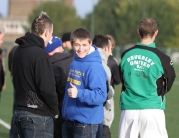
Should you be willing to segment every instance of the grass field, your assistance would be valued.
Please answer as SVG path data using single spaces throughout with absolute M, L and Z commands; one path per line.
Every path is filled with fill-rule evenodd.
M 167 109 L 165 110 L 166 118 L 166 124 L 169 137 L 170 138 L 179 138 L 178 126 L 179 124 L 179 99 L 178 101 L 179 95 L 179 78 L 178 80 L 179 72 L 179 65 L 174 67 L 176 68 L 175 69 L 177 76 L 173 86 L 170 92 L 166 95 L 167 99 Z M 8 70 L 6 72 L 6 89 L 2 91 L 1 95 L 0 104 L 0 119 L 1 119 L 7 123 L 10 124 L 12 115 L 13 96 L 13 89 Z M 120 114 L 119 101 L 120 91 L 121 85 L 117 85 L 119 86 L 116 86 L 114 99 L 115 101 L 115 117 L 111 128 L 112 138 L 116 138 L 117 136 L 117 131 L 119 122 Z M 9 130 L 0 124 L 0 138 L 8 138 L 9 136 Z

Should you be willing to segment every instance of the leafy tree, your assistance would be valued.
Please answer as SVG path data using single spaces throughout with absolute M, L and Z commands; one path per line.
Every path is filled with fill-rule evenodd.
M 94 8 L 95 20 L 95 24 L 94 26 L 95 30 L 95 34 L 112 34 L 116 39 L 117 44 L 120 45 L 125 45 L 129 43 L 134 43 L 140 40 L 136 32 L 138 25 L 139 21 L 143 18 L 148 17 L 154 18 L 158 23 L 159 34 L 158 35 L 156 39 L 157 46 L 170 47 L 179 47 L 179 38 L 178 40 L 179 32 L 179 24 L 176 24 L 179 22 L 179 18 L 178 13 L 179 13 L 179 9 L 177 6 L 179 3 L 179 1 L 175 0 L 166 1 L 166 0 L 130 0 L 99 0 L 99 2 Z M 92 13 L 88 15 L 87 15 L 84 21 L 83 22 L 83 26 L 84 26 L 90 30 L 90 26 Z
M 38 16 L 41 10 L 47 12 L 47 13 L 52 21 L 53 23 L 54 29 L 53 34 L 57 36 L 61 37 L 63 33 L 67 32 L 71 32 L 77 28 L 81 26 L 81 19 L 78 15 L 77 17 L 76 10 L 73 8 L 72 8 L 65 4 L 65 3 L 66 2 L 58 0 L 60 1 L 46 2 L 42 3 L 39 7 L 35 8 L 32 13 L 29 17 L 28 21 L 29 21 L 30 24 L 36 16 Z

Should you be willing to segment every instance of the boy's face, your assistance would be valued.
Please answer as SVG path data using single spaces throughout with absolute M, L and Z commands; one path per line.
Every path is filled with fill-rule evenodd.
M 90 41 L 88 40 L 90 39 L 86 39 L 80 40 L 81 39 L 76 39 L 73 44 L 73 48 L 75 52 L 79 58 L 83 58 L 89 53 L 92 42 Z

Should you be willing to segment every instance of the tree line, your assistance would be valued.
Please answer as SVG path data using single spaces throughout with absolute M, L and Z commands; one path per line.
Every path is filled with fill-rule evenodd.
M 54 25 L 54 35 L 61 37 L 63 33 L 67 32 L 71 32 L 75 29 L 79 27 L 83 27 L 95 34 L 109 34 L 113 35 L 116 40 L 117 46 L 122 46 L 133 43 L 133 44 L 140 40 L 137 34 L 137 29 L 139 21 L 143 18 L 148 17 L 154 18 L 157 21 L 159 33 L 155 42 L 157 46 L 164 47 L 179 48 L 179 26 L 178 21 L 179 23 L 179 19 L 178 12 L 179 14 L 179 9 L 177 5 L 179 4 L 179 0 L 169 0 L 171 1 L 163 0 L 109 0 L 99 0 L 98 4 L 94 6 L 93 11 L 90 13 L 83 19 L 77 15 L 75 8 L 70 7 L 65 4 L 63 0 L 52 2 L 44 2 L 40 6 L 35 8 L 29 17 L 29 24 L 35 16 L 39 14 L 40 10 L 47 12 L 51 19 Z

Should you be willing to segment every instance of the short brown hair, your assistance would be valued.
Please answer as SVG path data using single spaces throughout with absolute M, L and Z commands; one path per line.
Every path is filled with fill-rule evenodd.
M 73 33 L 72 31 L 70 39 L 72 46 L 74 42 L 76 39 L 84 40 L 85 39 L 89 39 L 89 43 L 91 43 L 92 39 L 91 38 L 91 34 L 89 33 L 90 32 L 83 28 L 80 28 L 76 29 Z
M 50 29 L 48 30 L 52 29 L 52 24 L 53 26 L 52 22 L 48 16 L 47 13 L 42 11 L 39 15 L 39 16 L 36 17 L 33 21 L 31 27 L 31 33 L 33 33 L 39 36 L 43 34 L 46 29 Z
M 109 48 L 110 47 L 109 38 L 107 36 L 103 35 L 95 35 L 94 39 L 93 40 L 93 44 L 97 46 L 98 47 L 104 49 L 102 48 L 108 47 Z
M 116 44 L 114 37 L 111 35 L 107 34 L 106 36 L 107 36 L 111 43 L 112 47 L 113 50 Z
M 155 33 L 157 29 L 158 31 L 157 27 L 157 23 L 154 19 L 150 18 L 146 18 L 142 19 L 139 23 L 138 28 L 141 38 L 144 38 L 150 36 L 148 37 L 153 37 L 153 36 Z

